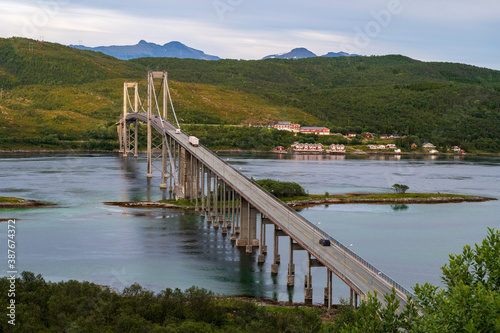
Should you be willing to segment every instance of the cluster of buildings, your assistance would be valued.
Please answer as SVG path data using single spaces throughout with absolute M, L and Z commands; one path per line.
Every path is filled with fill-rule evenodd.
M 384 140 L 391 139 L 399 139 L 404 137 L 406 137 L 398 134 L 382 134 L 378 136 L 380 137 L 379 138 Z
M 457 146 L 453 146 L 451 149 L 453 152 L 458 153 L 464 154 L 465 152 L 464 150 Z
M 345 146 L 342 144 L 334 144 L 330 145 L 330 152 L 335 152 L 344 153 L 345 151 Z
M 325 151 L 325 147 L 320 143 L 316 144 L 304 143 L 300 143 L 296 142 L 290 147 L 292 148 L 294 152 L 321 152 Z M 342 144 L 333 144 L 331 145 L 326 147 L 326 151 L 328 152 L 337 153 L 345 153 L 345 146 Z
M 315 151 L 316 152 L 322 152 L 324 149 L 322 144 L 320 143 L 316 144 L 302 143 L 294 143 L 296 144 L 292 145 L 292 149 L 297 152 L 303 152 L 301 151 L 311 152 Z
M 368 144 L 367 149 L 372 150 L 380 150 L 393 149 L 397 149 L 396 145 L 394 144 L 389 144 L 385 145 L 369 145 Z
M 300 124 L 295 124 L 288 121 L 279 121 L 278 123 L 273 125 L 272 127 L 277 129 L 280 130 L 284 130 L 296 133 L 314 134 L 321 135 L 330 135 L 330 129 L 329 129 L 325 127 L 310 127 L 300 126 Z
M 271 127 L 280 130 L 284 130 L 296 133 L 314 134 L 321 135 L 330 135 L 330 129 L 323 127 L 308 127 L 293 123 L 289 121 L 280 121 Z M 404 136 L 397 134 L 383 134 L 379 135 L 379 139 L 394 139 L 403 138 Z M 362 132 L 361 136 L 368 139 L 377 137 L 374 133 L 366 132 Z M 359 135 L 356 133 L 346 133 L 343 137 L 350 138 L 354 138 Z M 343 135 L 340 133 L 336 133 L 333 135 Z
M 287 121 L 281 121 L 271 126 L 274 128 L 280 130 L 284 130 L 296 133 L 300 133 L 322 135 L 330 135 L 330 129 L 323 127 L 307 127 Z M 300 143 L 296 142 L 291 147 L 292 150 L 296 152 L 321 152 L 325 151 L 325 147 L 321 144 Z M 379 144 L 377 145 L 369 145 L 365 147 L 369 150 L 393 150 L 397 153 L 402 151 L 397 148 L 395 144 Z M 337 145 L 333 144 L 326 148 L 326 152 L 339 153 L 345 153 L 345 146 L 341 144 Z M 377 136 L 383 140 L 397 139 L 406 137 L 398 134 L 381 134 Z M 438 153 L 436 146 L 431 143 L 425 143 L 421 146 L 430 153 Z M 361 137 L 368 139 L 374 139 L 376 134 L 368 132 L 361 133 Z M 458 153 L 466 153 L 460 147 L 455 146 L 448 150 Z M 349 138 L 354 138 L 359 135 L 356 133 L 348 133 L 343 136 Z M 285 147 L 279 146 L 273 149 L 277 151 L 284 151 Z M 412 150 L 418 148 L 417 144 L 413 143 L 411 146 Z M 338 133 L 334 135 L 343 135 Z

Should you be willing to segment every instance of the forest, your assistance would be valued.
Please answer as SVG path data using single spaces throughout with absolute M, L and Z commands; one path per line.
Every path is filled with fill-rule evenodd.
M 14 294 L 6 292 L 0 294 L 0 305 L 7 315 L 0 322 L 0 332 L 180 332 L 184 333 L 213 332 L 332 332 L 352 333 L 371 332 L 396 333 L 404 331 L 427 333 L 485 332 L 500 332 L 500 273 L 498 269 L 498 259 L 500 255 L 500 233 L 498 229 L 489 228 L 485 240 L 474 246 L 465 245 L 461 254 L 451 254 L 449 262 L 442 267 L 443 288 L 427 284 L 413 286 L 414 297 L 407 302 L 404 311 L 398 312 L 399 303 L 394 290 L 392 294 L 384 295 L 386 306 L 382 304 L 377 293 L 368 293 L 368 302 L 362 302 L 357 311 L 343 299 L 333 312 L 326 316 L 325 309 L 292 306 L 264 306 L 254 302 L 237 299 L 220 297 L 209 291 L 194 286 L 184 291 L 168 288 L 156 294 L 143 288 L 138 284 L 133 284 L 120 292 L 93 283 L 76 281 L 48 282 L 40 275 L 25 271 L 16 279 L 0 278 L 1 290 L 15 290 Z
M 369 132 L 380 134 L 395 133 L 410 136 L 421 142 L 432 142 L 437 146 L 459 145 L 469 152 L 500 152 L 500 71 L 453 63 L 422 62 L 399 55 L 361 57 L 315 58 L 300 59 L 230 60 L 211 61 L 169 58 L 146 58 L 124 61 L 91 51 L 79 50 L 57 44 L 20 38 L 0 39 L 0 120 L 0 149 L 117 149 L 115 124 L 123 108 L 123 82 L 139 81 L 141 97 L 145 94 L 147 70 L 167 70 L 174 104 L 182 126 L 221 125 L 269 125 L 281 120 L 293 121 L 305 126 L 326 126 L 334 133 Z M 246 146 L 241 139 L 253 131 L 237 126 L 205 144 L 210 148 L 269 149 L 277 145 L 268 141 L 282 134 L 265 135 L 263 139 L 253 137 L 253 143 Z M 314 137 L 310 142 L 319 142 L 320 138 Z

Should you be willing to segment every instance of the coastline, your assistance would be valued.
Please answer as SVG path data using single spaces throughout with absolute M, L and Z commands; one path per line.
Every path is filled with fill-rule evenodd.
M 376 155 L 385 156 L 437 156 L 453 157 L 474 156 L 500 157 L 500 153 L 467 153 L 463 154 L 451 153 L 438 153 L 416 152 L 402 152 L 398 153 L 385 151 L 358 151 L 341 153 L 311 152 L 294 152 L 292 153 L 284 151 L 270 151 L 248 150 L 230 149 L 226 150 L 214 149 L 213 153 L 236 154 L 268 154 L 285 155 L 324 156 L 378 156 Z M 114 150 L 110 151 L 104 150 L 53 150 L 37 149 L 35 150 L 0 150 L 0 155 L 3 154 L 76 154 L 80 153 L 85 154 L 107 154 L 112 153 L 119 154 L 120 150 Z M 146 154 L 146 151 L 138 151 L 138 154 Z

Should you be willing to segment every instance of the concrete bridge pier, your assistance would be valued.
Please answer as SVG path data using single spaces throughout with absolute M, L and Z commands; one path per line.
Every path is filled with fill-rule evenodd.
M 197 159 L 192 154 L 188 154 L 190 155 L 190 176 L 188 180 L 190 187 L 189 185 L 190 191 L 189 196 L 191 204 L 192 203 L 194 203 L 197 198 L 198 193 L 197 192 Z M 197 210 L 197 208 L 195 205 L 195 210 Z
M 213 196 L 214 200 L 213 204 L 213 208 L 214 217 L 213 215 L 214 228 L 219 228 L 219 192 L 219 184 L 218 177 L 216 174 L 214 177 L 214 189 Z
M 184 184 L 185 194 L 185 198 L 189 198 L 189 200 L 192 204 L 194 195 L 193 192 L 193 158 L 192 154 L 188 151 L 182 148 L 183 158 L 183 177 L 181 183 Z
M 234 225 L 234 233 L 238 235 L 241 233 L 241 196 L 237 193 L 235 192 L 236 199 L 235 202 L 235 206 Z
M 232 196 L 231 205 L 232 205 L 231 218 L 232 222 L 231 223 L 231 229 L 230 240 L 232 241 L 236 241 L 236 194 L 234 190 L 235 189 L 231 189 L 231 198 Z
M 265 261 L 265 254 L 267 254 L 266 235 L 266 225 L 271 224 L 273 223 L 265 216 L 266 215 L 260 214 L 261 215 L 260 222 L 261 220 L 260 226 L 261 224 L 260 237 L 260 252 L 258 258 L 258 263 L 264 263 Z
M 305 276 L 305 284 L 304 299 L 305 303 L 312 303 L 313 293 L 312 285 L 311 264 L 311 256 L 309 251 L 307 255 L 308 257 L 307 273 Z
M 311 255 L 308 251 L 308 272 L 306 276 L 305 277 L 305 302 L 308 303 L 312 302 L 312 293 L 313 295 L 312 286 L 312 282 L 311 267 L 324 267 L 324 265 L 318 260 L 314 258 L 311 258 Z
M 117 123 L 117 132 L 119 144 L 119 150 L 122 154 L 123 157 L 123 140 L 122 136 L 123 136 L 122 122 L 118 122 L 120 123 Z
M 288 287 L 292 287 L 294 286 L 295 270 L 295 265 L 293 259 L 293 247 L 294 243 L 292 238 L 290 236 L 290 240 L 289 259 L 288 270 L 287 281 L 287 285 Z
M 162 168 L 161 172 L 162 176 L 161 178 L 160 189 L 167 189 L 166 177 L 168 177 L 167 174 L 167 153 L 168 155 L 167 148 L 167 142 L 165 137 L 163 137 L 162 140 Z
M 294 241 L 290 236 L 290 251 L 289 255 L 290 255 L 288 267 L 287 284 L 287 286 L 291 287 L 294 286 L 295 270 L 293 251 L 306 250 L 299 244 L 294 242 Z
M 356 310 L 358 307 L 358 295 L 351 287 L 350 292 L 350 305 L 354 307 Z
M 257 210 L 251 206 L 249 202 L 243 198 L 240 197 L 240 229 L 240 236 L 236 243 L 237 246 L 245 246 L 247 253 L 253 253 L 253 246 L 259 246 L 259 241 L 256 236 L 256 224 Z
M 175 170 L 176 166 L 174 161 L 175 161 L 175 148 L 172 141 L 173 141 L 171 137 L 169 137 L 168 142 L 168 146 L 170 150 L 171 154 L 172 160 L 170 160 L 169 174 L 169 191 L 171 194 L 173 190 L 173 186 L 175 186 L 174 176 L 175 174 Z
M 206 193 L 207 191 L 207 206 L 206 210 L 207 222 L 211 222 L 212 220 L 212 210 L 211 212 L 212 202 L 211 204 L 212 197 L 211 193 L 212 189 L 212 174 L 210 169 L 208 169 L 207 172 L 207 179 L 206 184 L 207 188 Z
M 324 291 L 324 303 L 328 308 L 328 310 L 331 310 L 332 306 L 332 272 L 331 270 L 327 268 L 327 286 Z
M 277 274 L 278 272 L 280 262 L 279 245 L 279 237 L 282 236 L 288 236 L 287 234 L 276 225 L 274 226 L 273 253 L 273 263 L 271 266 L 271 274 Z
M 227 219 L 226 202 L 227 198 L 226 186 L 225 182 L 222 182 L 221 187 L 221 193 L 222 205 L 221 205 L 222 233 L 223 235 L 227 235 L 228 228 L 227 227 Z
M 233 227 L 234 215 L 234 190 L 230 187 L 229 186 L 228 195 L 228 199 L 227 224 L 227 228 L 230 229 Z
M 257 220 L 258 210 L 254 208 L 254 207 L 250 205 L 250 218 L 249 223 L 250 221 L 249 228 L 250 232 L 249 239 L 250 245 L 254 247 L 259 247 L 260 243 L 259 244 L 259 240 L 257 237 Z
M 239 213 L 240 219 L 240 236 L 236 241 L 236 246 L 245 246 L 249 245 L 248 238 L 249 232 L 248 228 L 249 222 L 249 203 L 245 199 L 240 197 L 240 215 Z
M 201 182 L 201 190 L 200 194 L 201 204 L 201 211 L 200 215 L 203 217 L 205 217 L 206 213 L 205 208 L 206 210 L 205 203 L 206 198 L 205 189 L 205 167 L 202 162 L 201 165 L 201 176 L 200 174 Z
M 194 191 L 195 209 L 196 213 L 200 209 L 199 205 L 200 187 L 200 162 L 196 157 L 194 160 Z
M 175 144 L 177 147 L 177 167 L 178 165 L 177 171 L 178 175 L 177 180 L 178 178 L 178 184 L 175 185 L 175 189 L 174 190 L 176 199 L 184 199 L 186 195 L 185 192 L 185 180 L 184 182 L 186 171 L 186 163 L 182 163 L 185 159 L 185 149 L 179 144 Z

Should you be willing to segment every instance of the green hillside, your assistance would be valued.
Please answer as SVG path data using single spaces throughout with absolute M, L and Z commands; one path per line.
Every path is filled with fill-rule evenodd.
M 289 120 L 305 125 L 327 126 L 334 132 L 356 132 L 395 133 L 412 135 L 411 140 L 430 141 L 439 146 L 460 145 L 468 151 L 500 152 L 500 72 L 461 64 L 420 62 L 402 56 L 319 58 L 292 60 L 273 59 L 254 61 L 222 60 L 218 61 L 166 58 L 147 58 L 124 61 L 95 52 L 75 49 L 58 44 L 19 38 L 0 39 L 0 149 L 113 149 L 117 147 L 115 123 L 121 113 L 123 81 L 139 81 L 141 97 L 145 95 L 147 70 L 168 70 L 171 91 L 177 113 L 187 124 L 267 125 L 280 120 Z M 191 126 L 192 132 L 209 135 L 214 148 L 269 148 L 277 144 L 287 144 L 295 139 L 287 132 L 276 136 L 265 129 L 251 130 L 235 127 L 230 130 Z M 252 135 L 251 139 L 242 144 L 245 135 Z M 310 141 L 321 140 L 312 136 Z
M 0 101 L 0 150 L 25 149 L 117 149 L 117 139 L 115 123 L 122 112 L 123 95 L 123 81 L 138 81 L 140 85 L 140 96 L 145 97 L 147 67 L 131 62 L 119 60 L 100 53 L 75 49 L 57 44 L 18 38 L 0 39 L 0 87 L 2 91 Z M 298 109 L 274 105 L 257 95 L 211 85 L 170 81 L 171 91 L 178 116 L 186 123 L 231 124 L 269 124 L 285 118 L 295 121 L 318 122 L 317 118 Z
M 419 136 L 421 140 L 432 141 L 440 145 L 462 145 L 472 150 L 500 151 L 500 72 L 466 65 L 449 63 L 425 63 L 401 56 L 370 57 L 311 58 L 295 60 L 271 59 L 261 61 L 248 61 L 226 60 L 211 62 L 188 60 L 152 58 L 137 59 L 132 61 L 150 68 L 169 68 L 171 76 L 180 81 L 222 86 L 261 96 L 273 104 L 301 109 L 321 120 L 321 124 L 327 126 L 334 132 L 356 132 L 395 133 Z

